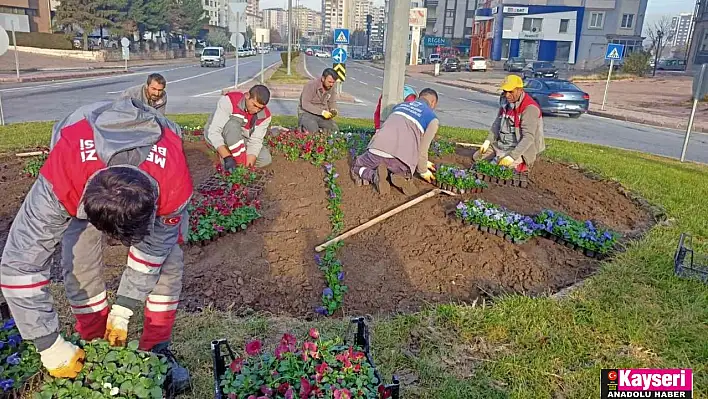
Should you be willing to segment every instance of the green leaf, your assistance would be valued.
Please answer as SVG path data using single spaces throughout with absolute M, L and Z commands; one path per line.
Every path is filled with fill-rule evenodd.
M 141 385 L 137 385 L 136 387 L 135 385 L 134 392 L 135 394 L 138 398 L 143 399 L 150 398 L 151 394 L 150 393 L 146 388 Z
M 110 362 L 114 362 L 118 360 L 118 352 L 116 351 L 112 351 L 108 353 L 107 353 L 103 360 L 105 362 L 103 363 Z
M 130 341 L 127 345 L 127 348 L 131 350 L 132 351 L 137 351 L 139 346 L 139 341 L 135 340 L 134 341 Z
M 129 381 L 124 381 L 120 386 L 120 392 L 126 394 L 127 394 L 133 390 L 133 384 Z
M 161 387 L 157 386 L 155 387 L 153 387 L 151 391 L 150 391 L 152 399 L 162 399 L 163 397 L 163 392 Z

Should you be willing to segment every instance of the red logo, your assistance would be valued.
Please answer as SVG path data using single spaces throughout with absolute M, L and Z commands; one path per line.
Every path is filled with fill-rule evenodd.
M 609 371 L 608 374 L 608 378 L 610 381 L 614 381 L 617 380 L 618 375 L 617 374 L 615 371 Z
M 171 225 L 173 226 L 179 224 L 181 220 L 181 216 L 178 216 L 174 217 L 167 217 L 163 218 L 163 223 L 167 225 Z

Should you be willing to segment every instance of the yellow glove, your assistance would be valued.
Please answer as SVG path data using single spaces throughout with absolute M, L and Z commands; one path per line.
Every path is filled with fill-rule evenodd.
M 482 154 L 486 152 L 489 148 L 491 144 L 492 143 L 488 140 L 485 140 L 481 147 L 480 146 L 480 151 Z
M 336 117 L 338 115 L 338 111 L 335 109 L 331 109 L 330 112 L 332 116 L 332 118 Z
M 104 336 L 111 346 L 125 346 L 127 341 L 128 326 L 129 320 L 133 313 L 131 310 L 119 305 L 114 304 L 108 316 L 105 335 Z
M 501 159 L 498 163 L 499 166 L 508 167 L 509 167 L 514 163 L 514 159 L 513 158 L 509 156 L 505 156 L 505 157 Z
M 420 177 L 424 179 L 427 182 L 431 184 L 432 184 L 435 179 L 435 177 L 433 173 L 429 170 L 428 170 L 424 173 L 420 174 Z
M 333 116 L 331 112 L 326 110 L 324 110 L 321 115 L 326 119 L 331 119 Z
M 435 164 L 429 161 L 427 161 L 427 169 L 434 172 L 436 169 Z
M 85 356 L 84 350 L 71 343 L 66 341 L 59 335 L 53 345 L 49 348 L 40 352 L 40 356 L 42 363 L 52 377 L 59 378 L 75 378 L 82 369 L 84 364 Z

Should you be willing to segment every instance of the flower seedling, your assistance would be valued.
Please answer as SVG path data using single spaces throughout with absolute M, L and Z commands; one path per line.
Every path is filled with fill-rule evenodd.
M 461 202 L 456 207 L 456 216 L 466 223 L 479 226 L 487 229 L 501 232 L 511 240 L 516 243 L 524 242 L 540 233 L 541 226 L 530 217 L 513 212 L 481 200 L 469 200 L 471 201 Z
M 434 140 L 431 144 L 429 151 L 429 156 L 443 157 L 442 156 L 455 154 L 456 150 L 456 146 L 455 142 L 446 140 Z
M 30 177 L 38 177 L 40 170 L 44 164 L 49 154 L 44 153 L 40 155 L 27 161 L 23 169 L 23 175 Z
M 549 210 L 545 210 L 539 214 L 535 218 L 536 223 L 540 225 L 545 232 L 560 238 L 587 251 L 597 254 L 605 255 L 613 249 L 617 242 L 619 237 L 618 233 L 605 229 L 599 229 L 590 221 L 581 222 L 570 217 L 562 213 Z
M 75 338 L 71 340 L 84 349 L 86 356 L 83 369 L 75 379 L 68 379 L 47 377 L 39 392 L 34 395 L 35 399 L 73 398 L 80 399 L 122 398 L 127 399 L 137 398 L 142 399 L 163 399 L 163 388 L 168 370 L 167 360 L 149 352 L 138 351 L 138 341 L 132 341 L 125 347 L 111 347 L 106 340 L 95 340 L 88 342 Z
M 23 341 L 13 319 L 4 320 L 0 328 L 0 389 L 4 392 L 9 392 L 19 389 L 27 380 L 38 372 L 40 368 L 40 358 L 34 346 L 28 341 Z
M 443 164 L 441 165 L 437 165 L 435 175 L 438 186 L 453 188 L 462 191 L 470 191 L 482 189 L 489 187 L 486 183 L 478 179 L 474 173 L 468 170 L 458 168 L 452 165 Z
M 514 169 L 505 167 L 485 160 L 481 160 L 474 163 L 474 169 L 479 173 L 483 175 L 492 177 L 504 180 L 511 180 L 514 176 Z
M 254 183 L 258 178 L 255 167 L 248 167 L 241 165 L 237 165 L 237 167 L 230 171 L 224 170 L 222 165 L 218 165 L 216 175 L 218 179 L 231 186 L 235 185 L 242 186 L 248 186 Z
M 310 134 L 294 130 L 283 130 L 276 135 L 270 136 L 268 140 L 268 145 L 277 151 L 282 153 L 288 160 L 293 161 L 300 159 L 310 162 L 316 166 L 321 166 L 325 161 L 338 159 L 345 156 L 346 142 L 343 136 L 339 134 L 317 133 Z
M 366 354 L 357 347 L 344 345 L 340 339 L 324 340 L 316 329 L 311 329 L 306 339 L 301 344 L 293 334 L 284 334 L 274 352 L 264 352 L 260 341 L 252 341 L 246 344 L 244 357 L 236 358 L 228 367 L 220 382 L 223 392 L 229 399 L 272 398 L 282 399 L 329 398 L 339 399 L 362 398 L 380 398 L 383 386 L 377 377 L 375 370 L 368 360 Z

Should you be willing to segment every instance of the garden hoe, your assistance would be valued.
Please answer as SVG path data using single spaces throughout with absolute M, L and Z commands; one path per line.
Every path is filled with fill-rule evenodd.
M 443 193 L 451 196 L 455 196 L 458 194 L 447 190 L 437 188 L 399 206 L 346 232 L 314 248 L 316 252 L 321 252 L 327 247 L 342 240 L 360 232 L 384 220 L 427 199 L 431 198 L 440 193 Z

